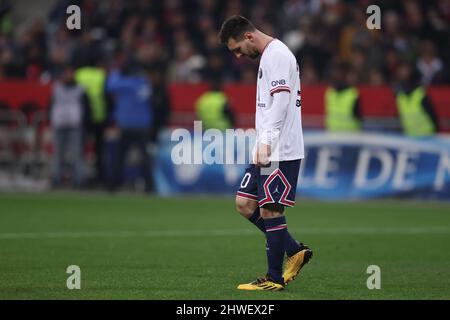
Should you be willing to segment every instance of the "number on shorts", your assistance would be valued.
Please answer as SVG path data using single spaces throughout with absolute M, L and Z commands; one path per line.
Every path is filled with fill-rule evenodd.
M 240 188 L 241 187 L 242 188 L 246 188 L 249 182 L 251 177 L 251 173 L 247 172 L 244 176 L 241 182 Z

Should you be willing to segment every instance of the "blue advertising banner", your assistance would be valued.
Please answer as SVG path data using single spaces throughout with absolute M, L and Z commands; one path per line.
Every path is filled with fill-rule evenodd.
M 368 133 L 350 134 L 331 134 L 320 132 L 305 132 L 305 158 L 302 162 L 296 196 L 311 198 L 340 200 L 353 199 L 365 199 L 387 197 L 405 197 L 450 200 L 450 136 L 438 136 L 419 139 L 393 135 Z M 155 180 L 158 192 L 163 195 L 194 193 L 234 194 L 239 186 L 246 165 L 243 161 L 233 164 L 223 164 L 225 158 L 211 147 L 218 140 L 197 138 L 201 140 L 176 138 L 169 132 L 162 137 L 154 168 Z M 200 154 L 195 164 L 179 163 L 173 156 L 185 153 L 189 152 L 188 157 L 196 158 L 194 154 Z M 231 151 L 235 159 L 242 145 Z M 247 148 L 254 143 L 254 136 L 248 139 Z M 219 153 L 230 153 L 229 147 Z M 202 153 L 209 155 L 210 159 L 202 158 Z M 247 164 L 250 157 L 245 158 Z

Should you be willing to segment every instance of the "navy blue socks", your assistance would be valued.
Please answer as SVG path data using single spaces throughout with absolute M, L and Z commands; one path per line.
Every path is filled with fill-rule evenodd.
M 286 232 L 286 248 L 285 246 L 286 253 L 289 257 L 300 251 L 301 247 L 300 246 L 297 242 L 289 233 L 290 232 Z M 258 206 L 255 211 L 251 217 L 250 216 L 249 221 L 252 223 L 259 229 L 264 233 L 266 233 L 266 227 L 264 221 L 260 215 L 260 209 Z
M 259 229 L 264 233 L 266 233 L 266 229 L 265 226 L 264 221 L 260 215 L 260 209 L 258 206 L 252 215 L 249 219 L 250 222 L 252 223 Z
M 267 274 L 271 278 L 276 282 L 284 284 L 284 281 L 282 277 L 282 271 L 285 249 L 287 241 L 287 227 L 285 217 L 281 216 L 276 218 L 264 219 L 264 222 L 266 229 L 267 255 L 268 265 L 269 266 Z

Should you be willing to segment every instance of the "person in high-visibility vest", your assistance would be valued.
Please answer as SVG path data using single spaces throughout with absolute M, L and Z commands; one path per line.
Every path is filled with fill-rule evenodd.
M 332 81 L 332 85 L 325 90 L 325 126 L 328 131 L 333 132 L 356 132 L 361 130 L 361 117 L 359 105 L 359 93 L 356 87 L 349 85 L 348 76 L 350 68 L 348 64 L 344 62 L 338 62 L 333 65 L 331 71 Z
M 98 64 L 91 63 L 90 65 L 83 66 L 77 69 L 75 73 L 75 79 L 77 83 L 85 88 L 90 103 L 91 111 L 90 132 L 94 138 L 96 158 L 95 164 L 96 170 L 96 176 L 95 180 L 100 183 L 105 183 L 103 168 L 104 139 L 103 137 L 107 118 L 108 106 L 108 101 L 105 92 L 106 71 Z
M 404 134 L 413 137 L 421 137 L 433 135 L 438 131 L 438 119 L 431 100 L 427 95 L 425 88 L 418 83 L 419 75 L 418 71 L 405 61 L 399 64 L 397 71 L 397 78 L 399 82 L 398 88 L 395 90 L 397 111 L 399 115 Z
M 200 96 L 196 101 L 195 106 L 198 119 L 202 121 L 202 128 L 205 130 L 212 128 L 224 130 L 234 127 L 234 115 L 229 105 L 226 94 L 221 89 L 221 85 L 220 80 L 214 79 L 211 83 L 211 89 Z

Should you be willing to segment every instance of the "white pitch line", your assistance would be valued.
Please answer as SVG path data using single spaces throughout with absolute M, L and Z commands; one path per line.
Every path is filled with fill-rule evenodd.
M 168 237 L 211 236 L 248 235 L 252 235 L 256 233 L 256 231 L 240 229 L 233 230 L 232 228 L 228 230 L 159 230 L 137 231 L 92 231 L 82 232 L 84 231 L 76 232 L 35 232 L 13 233 L 0 233 L 0 239 L 21 239 L 70 238 L 99 238 L 118 237 L 122 238 L 139 237 Z
M 41 239 L 64 238 L 114 238 L 151 237 L 149 238 L 164 237 L 178 237 L 231 236 L 248 236 L 261 233 L 257 230 L 245 229 L 206 229 L 202 230 L 159 230 L 137 231 L 96 231 L 58 232 L 27 232 L 5 233 L 0 233 L 0 240 L 21 239 Z M 371 227 L 341 228 L 337 227 L 331 228 L 319 228 L 289 229 L 289 232 L 300 235 L 403 235 L 450 234 L 450 227 L 434 226 L 428 227 L 406 227 L 402 228 L 398 227 Z

